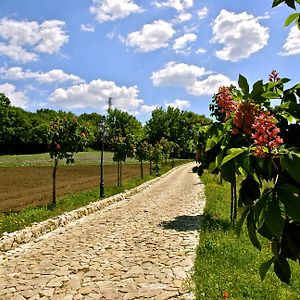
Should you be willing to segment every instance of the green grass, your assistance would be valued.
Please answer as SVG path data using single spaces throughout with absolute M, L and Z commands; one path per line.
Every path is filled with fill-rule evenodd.
M 292 271 L 292 276 L 291 285 L 289 286 L 278 279 L 271 268 L 268 272 L 265 279 L 262 283 L 259 276 L 259 267 L 261 263 L 269 259 L 271 256 L 269 244 L 267 240 L 261 240 L 263 247 L 262 253 L 253 247 L 248 238 L 245 227 L 239 239 L 236 234 L 229 221 L 230 217 L 230 187 L 228 183 L 219 184 L 219 176 L 217 176 L 206 173 L 201 178 L 205 186 L 205 192 L 207 201 L 202 223 L 200 234 L 200 242 L 197 251 L 197 256 L 195 264 L 195 272 L 194 276 L 197 299 L 224 299 L 223 293 L 228 291 L 231 299 L 256 299 L 272 300 L 286 299 L 291 300 L 300 299 L 300 272 L 299 265 L 293 262 L 291 263 Z
M 45 206 L 25 209 L 17 213 L 10 213 L 1 217 L 0 222 L 0 236 L 5 232 L 13 232 L 24 228 L 35 222 L 40 222 L 52 217 L 62 214 L 64 212 L 70 211 L 96 201 L 99 200 L 99 187 L 95 187 L 87 191 L 80 192 L 62 197 L 58 199 L 57 205 L 53 210 L 49 209 Z M 107 187 L 105 190 L 106 197 L 108 197 L 133 188 L 155 177 L 154 175 L 145 175 L 143 179 L 139 178 L 128 180 L 123 183 L 122 187 Z M 160 171 L 161 174 L 166 173 L 171 167 L 171 163 L 167 163 Z M 181 160 L 176 162 L 176 166 L 182 164 L 186 162 L 185 160 Z
M 41 154 L 35 154 L 13 155 L 8 155 L 0 156 L 0 167 L 9 167 L 30 166 L 53 166 L 53 161 L 50 157 L 48 153 L 43 153 Z M 74 154 L 75 165 L 98 165 L 100 161 L 100 151 L 88 151 L 86 152 L 81 152 Z M 104 164 L 114 164 L 113 159 L 113 152 L 104 152 Z M 129 158 L 126 161 L 127 164 L 133 163 L 137 163 L 137 160 Z

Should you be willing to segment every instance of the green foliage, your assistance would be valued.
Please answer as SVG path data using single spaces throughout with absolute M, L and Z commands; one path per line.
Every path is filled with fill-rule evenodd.
M 59 161 L 65 159 L 67 164 L 74 163 L 74 154 L 85 149 L 87 142 L 89 134 L 88 130 L 85 126 L 81 125 L 75 117 L 71 118 L 66 117 L 62 119 L 58 118 L 52 121 L 49 126 L 48 131 L 49 152 L 49 156 L 54 160 L 53 175 L 53 193 L 52 202 L 50 206 L 52 208 L 56 206 L 56 173 Z
M 293 300 L 300 299 L 300 283 L 299 279 L 300 272 L 298 264 L 295 262 L 290 263 L 290 267 L 292 275 L 290 285 L 281 282 L 276 276 L 274 272 L 268 272 L 269 268 L 274 265 L 274 259 L 270 258 L 271 246 L 265 238 L 258 236 L 262 249 L 259 251 L 252 246 L 245 228 L 241 230 L 239 239 L 236 237 L 235 230 L 228 220 L 228 216 L 230 208 L 230 184 L 224 182 L 221 184 L 218 176 L 205 172 L 201 178 L 205 186 L 206 204 L 200 231 L 199 246 L 197 250 L 194 278 L 196 299 L 203 300 L 216 300 L 225 298 L 223 295 L 226 291 L 229 295 L 229 299 L 248 300 L 252 299 L 259 300 L 274 300 L 289 299 Z M 262 275 L 264 280 L 260 281 Z M 244 213 L 241 210 L 240 216 Z M 259 268 L 260 272 L 256 272 Z
M 295 137 L 295 132 L 300 132 L 300 105 L 297 100 L 300 94 L 300 84 L 286 89 L 284 84 L 290 81 L 285 78 L 279 79 L 277 71 L 272 71 L 269 82 L 264 84 L 262 80 L 256 82 L 253 86 L 253 90 L 249 91 L 249 85 L 246 78 L 240 74 L 238 82 L 240 90 L 234 87 L 221 87 L 213 99 L 212 110 L 218 121 L 199 132 L 199 162 L 198 173 L 202 175 L 203 169 L 207 169 L 214 173 L 220 172 L 223 179 L 231 183 L 231 220 L 235 224 L 235 196 L 236 176 L 241 176 L 242 180 L 240 185 L 238 205 L 244 210 L 237 227 L 238 233 L 245 222 L 250 241 L 260 251 L 262 247 L 259 235 L 269 239 L 273 250 L 273 257 L 260 267 L 261 278 L 265 277 L 267 267 L 273 265 L 276 274 L 280 280 L 289 284 L 291 274 L 289 265 L 291 259 L 300 262 L 300 244 L 297 236 L 300 236 L 300 164 L 299 139 Z M 281 102 L 273 108 L 270 101 L 275 98 Z

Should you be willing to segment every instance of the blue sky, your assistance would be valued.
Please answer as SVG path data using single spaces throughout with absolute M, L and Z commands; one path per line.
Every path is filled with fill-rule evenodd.
M 209 116 L 208 106 L 214 93 L 220 85 L 228 85 L 236 82 L 240 73 L 247 77 L 250 83 L 260 79 L 266 80 L 272 69 L 279 71 L 281 76 L 292 79 L 292 85 L 299 81 L 300 45 L 300 32 L 293 26 L 283 28 L 285 18 L 294 11 L 284 6 L 271 9 L 272 1 L 217 0 L 213 1 L 177 0 L 62 0 L 1 0 L 0 9 L 0 91 L 7 95 L 14 106 L 18 106 L 30 111 L 42 108 L 71 111 L 77 114 L 93 112 L 104 113 L 107 108 L 107 99 L 112 96 L 114 107 L 127 111 L 143 122 L 149 119 L 152 110 L 158 106 L 173 106 Z

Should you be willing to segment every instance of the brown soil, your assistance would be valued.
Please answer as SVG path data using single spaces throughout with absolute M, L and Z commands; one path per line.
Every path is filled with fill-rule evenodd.
M 52 194 L 52 167 L 6 167 L 0 169 L 0 212 L 16 211 L 29 206 L 35 206 L 48 204 L 51 200 Z M 57 171 L 57 196 L 61 196 L 70 193 L 86 190 L 99 185 L 99 181 L 100 173 L 99 166 L 60 166 Z M 114 165 L 105 165 L 104 168 L 105 187 L 115 186 L 117 181 L 117 167 Z M 123 165 L 123 180 L 139 177 L 140 173 L 140 165 Z M 145 173 L 148 171 L 145 166 Z

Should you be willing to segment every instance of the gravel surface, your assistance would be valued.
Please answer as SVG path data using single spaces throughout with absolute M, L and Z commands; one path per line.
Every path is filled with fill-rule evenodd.
M 191 172 L 193 162 L 180 167 L 139 193 L 93 214 L 72 222 L 41 237 L 36 240 L 0 255 L 0 300 L 22 300 L 26 299 L 39 300 L 59 299 L 63 300 L 92 299 L 153 299 L 157 300 L 170 299 L 194 299 L 190 289 L 191 277 L 195 256 L 195 250 L 198 243 L 198 230 L 205 202 L 203 187 L 197 175 Z

